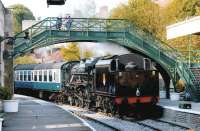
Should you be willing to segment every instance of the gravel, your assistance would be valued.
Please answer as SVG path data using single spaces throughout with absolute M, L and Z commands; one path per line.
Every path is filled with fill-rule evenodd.
M 163 131 L 184 131 L 187 129 L 184 129 L 181 127 L 174 126 L 169 124 L 170 123 L 160 122 L 156 121 L 147 119 L 147 120 L 140 121 L 145 124 L 150 125 L 159 129 Z
M 100 123 L 96 123 L 96 122 L 85 119 L 84 120 L 97 131 L 113 131 L 113 130 L 104 126 L 99 124 Z
M 82 115 L 95 119 L 104 123 L 109 124 L 109 125 L 114 127 L 120 130 L 121 131 L 153 131 L 153 129 L 148 128 L 150 127 L 145 127 L 136 123 L 123 120 L 119 119 L 120 118 L 106 116 L 101 113 L 91 112 L 93 111 L 88 111 L 84 109 L 80 108 L 67 105 L 61 105 L 63 106 L 59 106 L 66 110 L 70 111 L 77 112 Z M 102 129 L 102 125 L 101 125 L 98 123 L 93 122 L 89 121 L 91 122 L 85 121 L 89 123 L 87 124 L 92 124 L 89 126 L 91 126 L 96 130 L 101 131 L 105 129 Z M 104 130 L 107 131 L 107 129 Z M 100 125 L 101 127 L 98 126 Z

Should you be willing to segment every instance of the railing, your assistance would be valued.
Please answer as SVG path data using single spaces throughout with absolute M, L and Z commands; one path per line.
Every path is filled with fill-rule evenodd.
M 91 31 L 108 32 L 121 32 L 126 30 L 125 25 L 126 21 L 121 19 L 105 19 L 87 18 L 72 18 L 72 21 L 69 29 L 66 27 L 68 23 L 67 24 L 67 19 L 62 18 L 61 28 L 59 29 L 62 31 L 66 31 L 66 30 L 70 32 L 73 31 L 83 31 L 87 32 Z M 42 32 L 47 31 L 51 32 L 51 30 L 59 30 L 57 27 L 56 29 L 56 27 L 58 20 L 56 17 L 49 17 L 51 18 L 47 18 L 42 21 L 41 21 L 27 29 L 20 33 L 15 36 L 18 37 L 23 37 L 25 33 L 25 32 L 29 32 L 30 40 L 31 41 L 33 37 L 41 33 Z M 16 39 L 16 43 L 18 43 L 14 45 L 14 48 L 19 46 L 24 42 L 23 38 L 19 39 Z
M 149 32 L 147 30 L 143 30 L 134 25 L 130 22 L 126 20 L 122 19 L 108 19 L 88 18 L 71 18 L 72 22 L 69 31 L 82 31 L 89 32 L 87 31 L 112 32 L 130 32 L 132 35 L 136 36 L 143 41 L 146 41 L 146 43 L 150 43 L 149 45 L 158 50 L 159 52 L 163 52 L 173 59 L 184 61 L 185 61 L 184 56 L 175 49 L 163 42 L 159 40 Z M 29 32 L 30 38 L 31 41 L 33 37 L 41 33 L 41 32 L 49 30 L 50 33 L 51 31 L 52 30 L 56 30 L 56 27 L 58 20 L 56 17 L 50 17 L 41 21 L 17 35 L 17 37 L 22 37 L 24 34 L 24 32 Z M 66 26 L 67 26 L 67 20 L 69 19 L 62 18 L 61 28 L 62 32 L 68 30 Z M 19 45 L 14 45 L 15 47 L 20 46 L 20 41 L 24 41 L 23 38 L 16 40 L 16 43 L 19 43 Z
M 165 43 L 159 40 L 151 33 L 146 30 L 143 30 L 134 25 L 130 22 L 126 20 L 122 19 L 108 19 L 86 18 L 71 18 L 71 22 L 69 26 L 69 19 L 62 18 L 61 20 L 60 27 L 56 26 L 58 25 L 58 18 L 54 17 L 50 17 L 43 20 L 34 25 L 20 33 L 16 35 L 16 38 L 21 37 L 15 41 L 14 49 L 24 50 L 28 50 L 26 46 L 31 47 L 35 46 L 35 43 L 41 42 L 42 41 L 43 42 L 49 38 L 52 38 L 52 32 L 56 30 L 60 30 L 60 33 L 64 31 L 68 33 L 73 32 L 82 32 L 86 34 L 88 34 L 92 32 L 100 32 L 108 34 L 108 33 L 113 32 L 117 33 L 119 32 L 123 34 L 120 38 L 124 39 L 128 38 L 127 33 L 131 35 L 130 37 L 134 37 L 138 40 L 137 45 L 144 50 L 149 51 L 150 55 L 154 55 L 154 57 L 161 61 L 165 63 L 165 65 L 172 66 L 172 68 L 177 68 L 184 79 L 189 86 L 191 85 L 195 88 L 196 88 L 192 81 L 193 80 L 195 80 L 195 77 L 189 68 L 186 64 L 187 60 L 184 55 L 183 55 L 178 51 Z M 25 32 L 29 32 L 30 41 L 24 41 L 23 37 Z M 182 64 L 177 67 L 178 63 Z
M 160 57 L 162 53 L 163 53 L 169 57 L 173 60 L 175 65 L 177 60 L 179 60 L 183 58 L 180 53 L 179 53 L 173 48 L 163 42 L 156 39 L 150 32 L 143 30 L 142 30 L 128 21 L 123 19 L 107 19 L 87 18 L 71 18 L 71 24 L 69 30 L 67 27 L 67 21 L 70 19 L 66 19 L 62 18 L 61 21 L 61 26 L 59 29 L 55 27 L 58 23 L 58 18 L 54 17 L 49 17 L 27 29 L 21 33 L 20 33 L 15 37 L 21 37 L 23 36 L 25 32 L 29 32 L 30 39 L 29 46 L 30 46 L 34 45 L 34 41 L 37 41 L 32 38 L 48 30 L 49 36 L 51 36 L 51 31 L 53 30 L 70 31 L 68 32 L 77 31 L 82 31 L 86 32 L 86 33 L 90 31 L 101 32 L 107 32 L 105 33 L 112 32 L 124 32 L 124 36 L 121 37 L 125 37 L 125 33 L 128 32 L 132 34 L 133 36 L 137 36 L 137 38 L 141 40 L 143 45 L 146 46 L 143 44 L 148 44 L 149 49 L 154 49 L 154 51 L 158 51 L 158 56 Z M 14 45 L 14 48 L 16 48 L 24 45 L 26 42 L 25 43 L 22 37 L 21 39 L 17 39 L 16 42 L 17 44 Z
M 174 58 L 178 60 L 183 59 L 183 57 L 181 53 L 180 53 L 175 49 L 169 45 L 168 45 L 164 42 L 160 40 L 154 36 L 152 36 L 154 35 L 146 30 L 142 30 L 136 26 L 129 22 L 128 22 L 130 26 L 129 27 L 129 32 L 133 35 L 135 35 L 142 40 L 146 41 L 146 42 L 151 44 L 149 45 L 161 52 L 163 52 L 167 53 L 170 57 L 174 59 Z

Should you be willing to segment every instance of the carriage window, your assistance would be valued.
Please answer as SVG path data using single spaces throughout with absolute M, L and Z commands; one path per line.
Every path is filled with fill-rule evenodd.
M 23 81 L 23 71 L 20 71 L 20 81 Z
M 52 79 L 52 71 L 50 69 L 49 74 L 49 80 L 51 83 Z
M 17 79 L 17 71 L 15 71 L 14 78 L 16 82 Z
M 39 71 L 39 81 L 42 81 L 42 71 Z
M 15 79 L 18 80 L 19 80 L 19 71 L 16 71 Z
M 34 74 L 33 70 L 31 74 L 32 78 L 32 81 L 34 81 Z
M 55 71 L 54 78 L 55 82 L 59 82 L 60 76 L 60 74 L 58 70 L 56 73 Z
M 35 71 L 34 74 L 34 81 L 37 81 L 37 71 Z
M 31 81 L 31 71 L 28 71 L 28 81 Z
M 15 82 L 17 79 L 17 72 L 15 70 L 14 77 Z
M 17 80 L 20 80 L 20 74 L 18 70 L 17 73 Z
M 55 82 L 56 80 L 56 72 L 52 73 L 54 74 L 53 78 Z
M 18 71 L 18 79 L 20 82 L 20 71 Z
M 18 73 L 19 72 L 15 71 L 15 80 L 17 80 Z
M 19 80 L 17 79 L 18 75 L 18 71 L 15 71 L 15 80 Z
M 27 81 L 27 71 L 24 71 L 24 81 Z
M 44 71 L 44 81 L 47 81 L 47 71 Z

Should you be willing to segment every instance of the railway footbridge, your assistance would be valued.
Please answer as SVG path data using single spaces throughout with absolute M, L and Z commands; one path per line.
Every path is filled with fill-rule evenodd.
M 12 56 L 16 57 L 32 51 L 33 49 L 51 45 L 63 42 L 74 42 L 72 41 L 81 42 L 85 41 L 100 42 L 112 42 L 130 49 L 133 51 L 141 54 L 148 57 L 156 63 L 155 67 L 156 66 L 160 71 L 164 78 L 165 82 L 169 90 L 169 83 L 170 79 L 173 81 L 174 87 L 180 78 L 185 81 L 186 87 L 186 91 L 190 93 L 194 101 L 200 101 L 200 87 L 197 79 L 191 69 L 187 65 L 183 59 L 182 55 L 176 50 L 163 42 L 159 41 L 153 36 L 149 32 L 142 30 L 128 21 L 123 19 L 107 19 L 85 18 L 71 18 L 71 22 L 68 26 L 66 22 L 61 23 L 59 27 L 57 26 L 58 22 L 58 18 L 49 17 L 39 22 L 15 36 L 15 40 L 13 45 L 13 49 Z M 24 39 L 24 34 L 29 39 Z M 67 21 L 63 19 L 62 21 Z

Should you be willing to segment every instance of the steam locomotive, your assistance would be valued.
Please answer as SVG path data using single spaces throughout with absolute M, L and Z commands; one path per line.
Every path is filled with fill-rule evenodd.
M 81 107 L 87 108 L 91 108 L 102 111 L 108 113 L 124 115 L 130 113 L 137 114 L 138 112 L 153 106 L 155 106 L 158 101 L 159 97 L 159 78 L 158 76 L 159 72 L 153 68 L 151 60 L 136 54 L 126 54 L 122 55 L 118 55 L 107 57 L 102 57 L 80 60 L 82 61 L 72 61 L 59 63 L 43 64 L 39 64 L 17 65 L 15 68 L 15 90 L 19 92 L 20 91 L 29 90 L 28 93 L 30 93 L 30 90 L 39 92 L 40 96 L 44 96 L 44 93 L 51 98 L 59 102 L 63 102 L 67 103 Z

